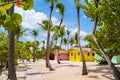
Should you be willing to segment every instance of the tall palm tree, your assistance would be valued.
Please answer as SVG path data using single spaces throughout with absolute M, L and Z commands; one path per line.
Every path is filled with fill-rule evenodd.
M 61 26 L 63 21 L 65 8 L 63 4 L 62 3 L 57 1 L 56 6 L 57 10 L 58 9 L 60 16 L 61 14 L 61 19 L 59 25 L 57 26 L 53 26 L 55 27 L 53 36 L 52 37 L 51 45 L 50 49 L 52 47 L 53 41 L 55 36 L 59 30 Z
M 49 41 L 48 41 L 50 37 L 50 32 L 53 26 L 52 21 L 50 19 L 50 24 L 48 20 L 43 20 L 42 23 L 38 23 L 38 25 L 43 29 L 41 30 L 48 31 L 47 40 L 48 44 L 47 42 L 46 51 L 46 55 L 45 53 L 46 59 L 46 67 L 48 67 L 50 71 L 54 70 L 50 64 L 49 58 L 50 52 L 50 50 L 48 50 L 49 46 L 48 47 L 49 43 L 48 45 Z M 48 29 L 49 27 L 49 31 Z M 49 52 L 49 53 L 48 54 L 48 52 Z
M 77 16 L 78 28 L 78 43 L 80 50 L 80 51 L 82 55 L 83 68 L 82 69 L 82 75 L 87 75 L 88 74 L 87 70 L 86 63 L 82 49 L 80 42 L 80 14 L 79 16 L 80 12 L 80 7 L 78 6 L 79 0 L 74 0 L 76 6 Z
M 69 37 L 71 32 L 70 30 L 67 30 L 67 37 L 68 35 L 67 40 L 69 41 Z M 69 49 L 69 42 L 68 43 L 68 51 Z
M 15 50 L 14 45 L 14 30 L 10 31 L 8 33 L 8 45 L 9 43 L 8 48 L 8 79 L 13 80 L 17 80 L 16 75 L 15 65 L 14 62 L 15 64 L 14 59 L 14 48 Z M 12 15 L 14 12 L 14 3 L 13 6 L 7 11 L 8 15 L 12 16 Z M 13 0 L 8 0 L 11 1 L 15 1 Z
M 23 25 L 18 25 L 20 26 L 16 27 L 15 36 L 17 41 L 19 41 L 19 39 L 21 36 L 25 36 L 26 35 L 25 32 L 30 29 L 25 29 L 25 28 L 21 26 Z
M 65 34 L 65 26 L 61 26 L 59 32 L 58 33 L 58 37 L 62 38 L 61 39 L 60 44 L 60 49 L 58 49 L 58 53 L 57 60 L 58 64 L 60 64 L 60 50 L 63 42 L 63 38 Z
M 35 58 L 36 50 L 37 43 L 36 42 L 36 38 L 39 34 L 38 30 L 32 30 L 32 32 L 31 32 L 34 37 L 34 41 L 33 54 L 33 62 L 35 62 Z

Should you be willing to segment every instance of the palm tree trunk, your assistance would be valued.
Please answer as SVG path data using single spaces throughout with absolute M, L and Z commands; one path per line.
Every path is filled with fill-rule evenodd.
M 53 34 L 51 43 L 50 48 L 51 50 L 53 43 L 53 41 L 54 37 L 58 31 L 60 29 L 57 29 L 54 34 Z M 60 63 L 60 54 L 58 49 L 57 61 L 59 65 Z M 59 24 L 59 28 L 61 27 L 63 21 L 63 17 L 62 16 Z
M 78 43 L 82 57 L 83 68 L 82 69 L 82 75 L 87 75 L 88 74 L 87 70 L 86 63 L 82 49 L 80 41 L 80 14 L 79 16 L 80 12 L 80 10 L 77 6 L 77 15 L 78 27 Z M 79 3 L 79 0 L 78 1 Z
M 53 71 L 54 70 L 51 65 L 49 60 L 50 50 L 50 44 L 49 46 L 50 38 L 50 26 L 51 28 L 50 24 L 52 16 L 52 14 L 54 6 L 54 2 L 52 2 L 51 5 L 50 9 L 51 7 L 50 16 L 48 27 L 47 39 L 47 43 L 46 50 L 47 48 L 46 53 L 46 67 L 48 67 L 50 71 Z
M 12 32 L 9 32 L 9 40 L 8 53 L 8 79 L 13 80 L 17 80 L 16 75 L 15 65 L 14 62 L 15 64 L 14 59 L 14 31 L 10 31 Z
M 9 38 L 8 36 L 8 44 L 9 42 L 8 49 L 8 79 L 13 80 L 17 80 L 16 75 L 16 71 L 15 66 L 14 62 L 15 64 L 14 59 L 15 61 L 14 56 L 14 48 L 15 50 L 14 46 L 15 48 L 14 40 L 14 36 L 15 38 L 14 33 L 14 29 L 12 32 L 11 30 L 8 34 Z M 8 10 L 8 14 L 11 16 L 14 12 L 14 4 L 11 8 L 11 9 Z M 15 1 L 13 0 L 8 0 L 11 1 Z
M 52 38 L 50 49 L 51 49 L 53 44 L 54 38 L 59 29 L 58 29 L 57 29 L 53 35 Z M 61 27 L 63 21 L 63 17 L 62 17 L 59 24 L 59 28 Z
M 57 60 L 58 64 L 62 63 L 60 61 L 60 50 L 62 45 L 63 39 L 63 37 L 61 37 L 60 48 L 59 50 L 58 48 L 58 53 Z
M 35 62 L 35 58 L 36 52 L 36 37 L 35 35 L 34 43 L 33 54 L 33 62 Z
M 119 71 L 114 65 L 111 61 L 107 54 L 104 50 L 99 42 L 99 40 L 98 42 L 96 38 L 93 34 L 92 37 L 95 43 L 98 47 L 100 50 L 100 51 L 106 60 L 112 70 L 112 72 L 114 76 L 115 80 L 119 80 L 120 78 L 120 72 Z
M 2 60 L 0 60 L 0 76 L 2 74 L 2 70 L 3 64 Z

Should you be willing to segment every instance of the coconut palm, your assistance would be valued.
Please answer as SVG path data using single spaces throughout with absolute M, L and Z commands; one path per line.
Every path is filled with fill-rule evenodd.
M 35 58 L 36 50 L 37 43 L 36 42 L 36 38 L 39 34 L 38 30 L 32 30 L 31 34 L 34 36 L 34 41 L 33 54 L 33 62 L 35 62 Z
M 58 53 L 57 60 L 58 64 L 60 64 L 60 51 L 63 41 L 63 38 L 65 34 L 65 26 L 61 26 L 59 32 L 58 33 L 58 37 L 61 38 L 60 45 L 60 49 L 59 48 Z
M 83 68 L 82 69 L 82 75 L 87 75 L 88 74 L 87 70 L 86 63 L 82 49 L 80 42 L 80 14 L 79 16 L 80 12 L 80 7 L 78 6 L 79 0 L 74 0 L 76 6 L 77 16 L 78 28 L 78 43 L 80 50 L 80 51 L 82 55 Z
M 67 40 L 69 41 L 69 37 L 71 32 L 70 30 L 67 30 L 67 37 L 68 35 Z M 68 43 L 68 50 L 69 48 L 69 42 Z
M 56 6 L 57 10 L 58 9 L 60 16 L 61 14 L 61 19 L 59 25 L 58 26 L 54 26 L 55 28 L 54 29 L 54 33 L 52 37 L 51 45 L 50 49 L 52 47 L 53 41 L 54 38 L 61 26 L 63 21 L 65 8 L 63 4 L 62 3 L 57 1 Z
M 68 42 L 71 46 L 72 48 L 73 44 L 75 44 L 75 38 L 73 37 L 71 37 Z
M 68 38 L 65 38 L 64 37 L 63 42 L 65 45 L 65 49 L 66 51 L 67 39 Z
M 75 43 L 77 47 L 78 45 L 78 32 L 76 32 L 74 36 L 75 40 Z
M 20 26 L 16 27 L 15 36 L 17 41 L 19 41 L 19 38 L 22 36 L 26 36 L 25 32 L 30 29 L 25 29 L 25 28 L 21 26 L 23 25 L 18 25 Z
M 44 30 L 44 31 L 48 31 L 48 34 L 47 34 L 47 46 L 46 46 L 46 53 L 45 56 L 46 56 L 46 67 L 48 67 L 50 71 L 54 70 L 52 67 L 49 61 L 50 50 L 48 50 L 49 49 L 49 39 L 50 39 L 50 32 L 53 26 L 51 19 L 50 19 L 50 24 L 48 20 L 43 20 L 42 23 L 38 23 L 39 26 L 42 28 L 42 30 Z M 52 13 L 51 13 L 52 14 Z M 52 15 L 51 16 L 52 16 Z

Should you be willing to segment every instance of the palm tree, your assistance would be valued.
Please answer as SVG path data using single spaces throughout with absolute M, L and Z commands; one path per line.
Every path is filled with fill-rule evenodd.
M 52 21 L 50 19 L 50 24 L 48 20 L 43 20 L 42 23 L 38 23 L 38 25 L 43 29 L 41 30 L 48 31 L 49 34 L 47 36 L 47 43 L 50 37 L 50 32 L 53 26 Z M 50 44 L 47 44 L 46 49 L 46 55 L 45 53 L 46 59 L 46 67 L 48 67 L 50 71 L 54 70 L 50 64 L 49 59 L 49 57 L 50 53 L 47 53 L 51 51 L 49 50 L 48 50 L 49 46 L 48 45 Z M 48 29 L 49 27 L 49 31 Z M 47 47 L 48 47 L 48 48 L 47 48 Z
M 42 42 L 43 46 L 42 47 L 46 46 L 45 45 L 45 40 L 40 41 Z
M 8 45 L 9 43 L 8 48 L 8 79 L 13 80 L 17 80 L 16 75 L 15 65 L 14 62 L 15 64 L 14 59 L 14 48 L 15 50 L 14 45 L 14 30 L 12 30 L 8 32 Z M 13 5 L 7 12 L 11 17 L 14 12 L 14 3 Z M 8 0 L 11 1 L 15 1 L 13 0 Z
M 65 37 L 63 40 L 63 42 L 65 45 L 65 49 L 66 51 L 67 40 Z
M 68 42 L 71 46 L 72 48 L 73 44 L 75 44 L 75 38 L 73 37 L 71 37 Z
M 67 37 L 68 35 L 67 40 L 69 41 L 69 37 L 71 32 L 70 30 L 67 30 Z M 68 43 L 68 51 L 69 49 L 69 42 Z
M 60 16 L 61 14 L 61 19 L 59 25 L 58 26 L 54 26 L 55 28 L 54 29 L 54 33 L 52 37 L 51 45 L 50 49 L 52 47 L 53 41 L 54 38 L 61 26 L 63 21 L 65 8 L 63 4 L 62 3 L 57 1 L 56 6 L 57 10 L 58 9 Z
M 78 45 L 78 32 L 76 32 L 74 36 L 75 40 L 75 43 L 77 47 Z
M 87 75 L 88 74 L 87 70 L 86 63 L 82 49 L 80 42 L 80 14 L 79 16 L 80 12 L 80 7 L 78 6 L 79 0 L 74 0 L 76 6 L 77 16 L 78 28 L 78 43 L 80 50 L 80 51 L 82 55 L 83 68 L 82 69 L 82 75 Z
M 33 54 L 33 62 L 35 62 L 35 60 L 36 48 L 37 44 L 36 46 L 36 37 L 37 37 L 39 33 L 38 30 L 32 30 L 32 32 L 31 32 L 34 37 L 34 41 Z
M 26 36 L 25 32 L 30 29 L 25 29 L 25 28 L 21 26 L 23 25 L 18 25 L 20 26 L 16 27 L 15 35 L 17 36 L 15 36 L 17 41 L 19 41 L 19 38 L 22 36 Z
M 65 26 L 61 26 L 59 32 L 58 33 L 58 37 L 62 38 L 61 39 L 60 44 L 60 49 L 59 48 L 58 53 L 57 60 L 58 64 L 60 64 L 60 51 L 62 45 L 64 34 L 65 36 Z

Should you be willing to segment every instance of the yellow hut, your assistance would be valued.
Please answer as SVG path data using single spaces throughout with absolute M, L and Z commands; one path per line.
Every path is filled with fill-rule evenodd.
M 80 49 L 78 47 L 74 47 L 70 49 L 69 49 L 68 53 L 69 51 L 69 60 L 72 61 L 77 62 L 82 61 L 82 56 L 80 52 Z M 86 61 L 94 61 L 94 54 L 91 48 L 82 48 L 84 55 Z

